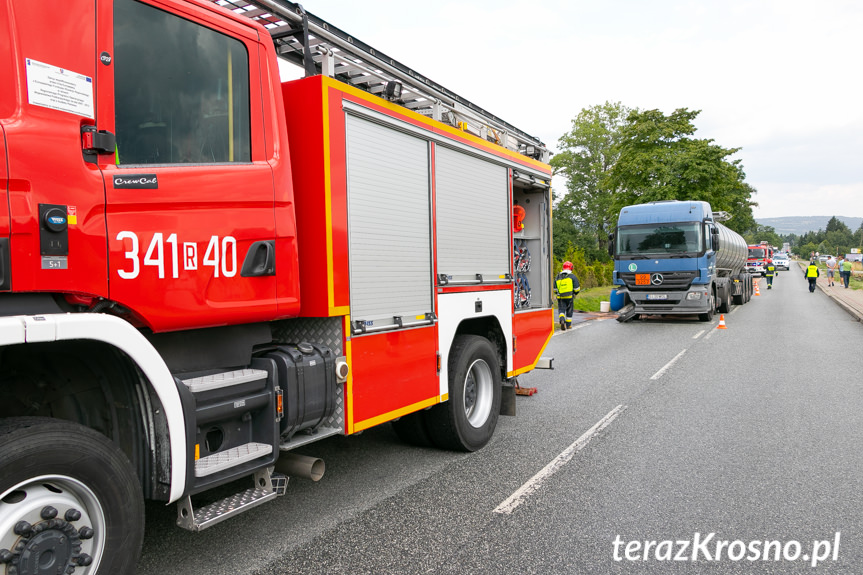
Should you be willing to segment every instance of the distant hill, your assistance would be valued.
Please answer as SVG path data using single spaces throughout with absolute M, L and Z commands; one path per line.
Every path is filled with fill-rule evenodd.
M 756 218 L 758 224 L 772 227 L 777 234 L 784 235 L 792 234 L 801 235 L 811 231 L 825 230 L 828 223 L 832 216 L 798 216 L 794 217 Z M 846 224 L 852 232 L 856 231 L 860 226 L 863 218 L 859 217 L 854 217 L 836 216 L 838 220 Z

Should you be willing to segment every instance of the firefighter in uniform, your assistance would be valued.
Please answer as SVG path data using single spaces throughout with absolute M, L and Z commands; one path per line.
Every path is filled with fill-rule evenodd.
M 810 293 L 814 293 L 816 285 L 816 281 L 820 274 L 817 266 L 814 259 L 810 263 L 810 264 L 806 269 L 804 273 L 804 277 L 808 280 L 809 284 L 809 289 Z
M 573 307 L 573 300 L 575 296 L 580 290 L 580 284 L 578 279 L 574 274 L 572 270 L 573 266 L 571 262 L 567 261 L 562 264 L 562 271 L 557 275 L 555 283 L 555 292 L 558 301 L 559 321 L 562 330 L 571 329 Z
M 774 265 L 772 259 L 768 259 L 766 263 L 766 270 L 765 274 L 767 283 L 767 289 L 772 289 L 772 284 L 774 277 L 776 274 Z

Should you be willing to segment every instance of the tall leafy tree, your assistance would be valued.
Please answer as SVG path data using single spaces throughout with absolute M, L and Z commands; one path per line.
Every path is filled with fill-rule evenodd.
M 567 181 L 566 192 L 555 207 L 555 230 L 578 230 L 581 238 L 570 238 L 575 245 L 581 245 L 590 256 L 596 250 L 600 256 L 605 250 L 607 235 L 614 223 L 617 212 L 614 208 L 614 189 L 606 185 L 609 172 L 618 159 L 623 127 L 632 110 L 619 103 L 608 103 L 583 109 L 572 122 L 571 130 L 562 136 L 558 143 L 560 151 L 550 160 L 555 173 L 564 175 Z M 582 241 L 589 238 L 595 250 L 588 249 Z
M 707 139 L 692 138 L 696 130 L 693 121 L 700 112 L 681 108 L 666 116 L 660 110 L 632 111 L 621 131 L 617 159 L 604 186 L 615 191 L 614 209 L 627 205 L 660 200 L 707 200 L 714 210 L 729 211 L 738 222 L 733 223 L 734 229 L 751 228 L 754 221 L 751 213 L 753 188 L 744 182 L 745 174 L 739 159 L 729 159 L 741 148 L 724 148 Z
M 774 227 L 757 224 L 754 229 L 755 230 L 744 233 L 743 236 L 748 244 L 760 244 L 763 240 L 774 246 L 781 246 L 783 242 L 781 237 L 776 233 Z

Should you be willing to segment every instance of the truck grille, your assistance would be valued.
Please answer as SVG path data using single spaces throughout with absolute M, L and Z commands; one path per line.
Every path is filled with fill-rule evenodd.
M 678 271 L 674 272 L 649 272 L 651 278 L 657 273 L 662 276 L 662 281 L 658 286 L 652 283 L 648 285 L 636 285 L 634 272 L 619 273 L 619 277 L 625 284 L 628 289 L 639 291 L 659 291 L 682 290 L 687 290 L 690 286 L 697 273 L 693 271 Z

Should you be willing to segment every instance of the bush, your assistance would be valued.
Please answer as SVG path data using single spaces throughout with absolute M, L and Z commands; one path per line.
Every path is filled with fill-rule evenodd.
M 607 262 L 605 263 L 598 261 L 588 264 L 586 258 L 584 249 L 576 248 L 569 242 L 562 261 L 554 258 L 553 264 L 555 277 L 560 273 L 563 261 L 570 261 L 573 265 L 573 272 L 579 280 L 582 290 L 603 286 L 610 286 L 612 282 L 613 262 Z

